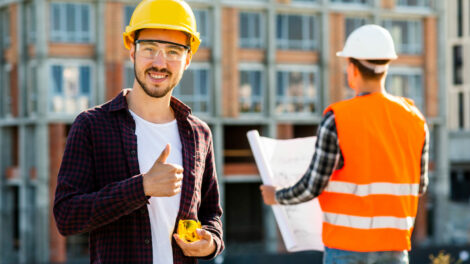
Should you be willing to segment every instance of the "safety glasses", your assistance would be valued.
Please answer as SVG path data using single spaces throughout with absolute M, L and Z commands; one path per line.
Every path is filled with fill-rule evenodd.
M 190 47 L 181 44 L 167 41 L 155 40 L 148 40 L 142 39 L 135 41 L 136 49 L 136 54 L 141 57 L 148 59 L 155 59 L 161 53 L 164 58 L 168 61 L 180 61 L 184 60 Z

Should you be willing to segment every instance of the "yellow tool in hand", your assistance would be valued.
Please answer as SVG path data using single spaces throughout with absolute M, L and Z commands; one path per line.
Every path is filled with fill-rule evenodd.
M 201 228 L 201 224 L 199 221 L 188 219 L 190 220 L 179 220 L 178 224 L 178 228 L 177 232 L 180 238 L 188 242 L 192 242 L 199 241 L 200 239 L 199 235 L 197 234 L 196 229 Z

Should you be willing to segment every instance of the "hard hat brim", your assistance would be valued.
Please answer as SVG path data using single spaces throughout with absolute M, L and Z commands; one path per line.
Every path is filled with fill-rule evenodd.
M 133 36 L 135 31 L 143 29 L 161 29 L 174 30 L 183 32 L 187 33 L 192 36 L 191 37 L 190 44 L 192 54 L 196 53 L 197 50 L 201 42 L 199 37 L 199 33 L 197 31 L 196 35 L 186 28 L 179 26 L 161 24 L 157 24 L 153 23 L 154 24 L 146 24 L 139 26 L 131 28 L 126 28 L 126 32 L 123 33 L 123 38 L 125 47 L 129 50 L 131 44 L 134 40 L 134 36 Z
M 351 54 L 348 54 L 343 51 L 338 51 L 336 54 L 337 57 L 350 58 L 352 58 L 362 60 L 394 60 L 398 58 L 398 56 L 381 57 L 375 57 L 359 56 L 355 56 Z

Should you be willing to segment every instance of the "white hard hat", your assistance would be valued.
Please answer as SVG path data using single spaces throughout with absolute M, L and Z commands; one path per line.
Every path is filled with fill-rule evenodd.
M 384 28 L 378 25 L 368 24 L 360 27 L 353 31 L 348 37 L 342 51 L 336 53 L 337 56 L 342 57 L 354 58 L 360 60 L 389 60 L 396 59 L 397 55 L 395 51 L 393 39 L 388 31 Z

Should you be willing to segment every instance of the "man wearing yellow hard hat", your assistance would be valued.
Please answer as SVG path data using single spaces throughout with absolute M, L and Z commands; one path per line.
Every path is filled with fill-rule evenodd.
M 81 113 L 71 127 L 59 174 L 54 205 L 54 214 L 59 231 L 65 236 L 89 231 L 90 263 L 197 263 L 197 258 L 212 259 L 224 250 L 221 219 L 222 211 L 220 203 L 211 132 L 207 124 L 191 114 L 190 108 L 172 96 L 172 91 L 181 79 L 200 43 L 194 15 L 188 4 L 180 0 L 144 0 L 137 6 L 123 35 L 125 47 L 130 50 L 130 58 L 134 64 L 135 80 L 132 89 L 125 89 L 111 101 Z
M 348 59 L 347 75 L 349 86 L 357 93 L 355 98 L 330 105 L 326 110 L 317 134 L 317 140 L 315 152 L 308 170 L 296 184 L 290 187 L 278 190 L 273 186 L 260 186 L 266 204 L 298 204 L 318 197 L 324 215 L 322 236 L 325 247 L 324 264 L 336 264 L 408 263 L 408 252 L 411 248 L 411 236 L 418 205 L 418 198 L 427 188 L 428 142 L 428 130 L 423 116 L 410 99 L 391 95 L 386 92 L 384 84 L 390 61 L 397 58 L 392 38 L 387 30 L 377 25 L 365 25 L 353 31 L 347 39 L 344 49 L 336 55 Z

